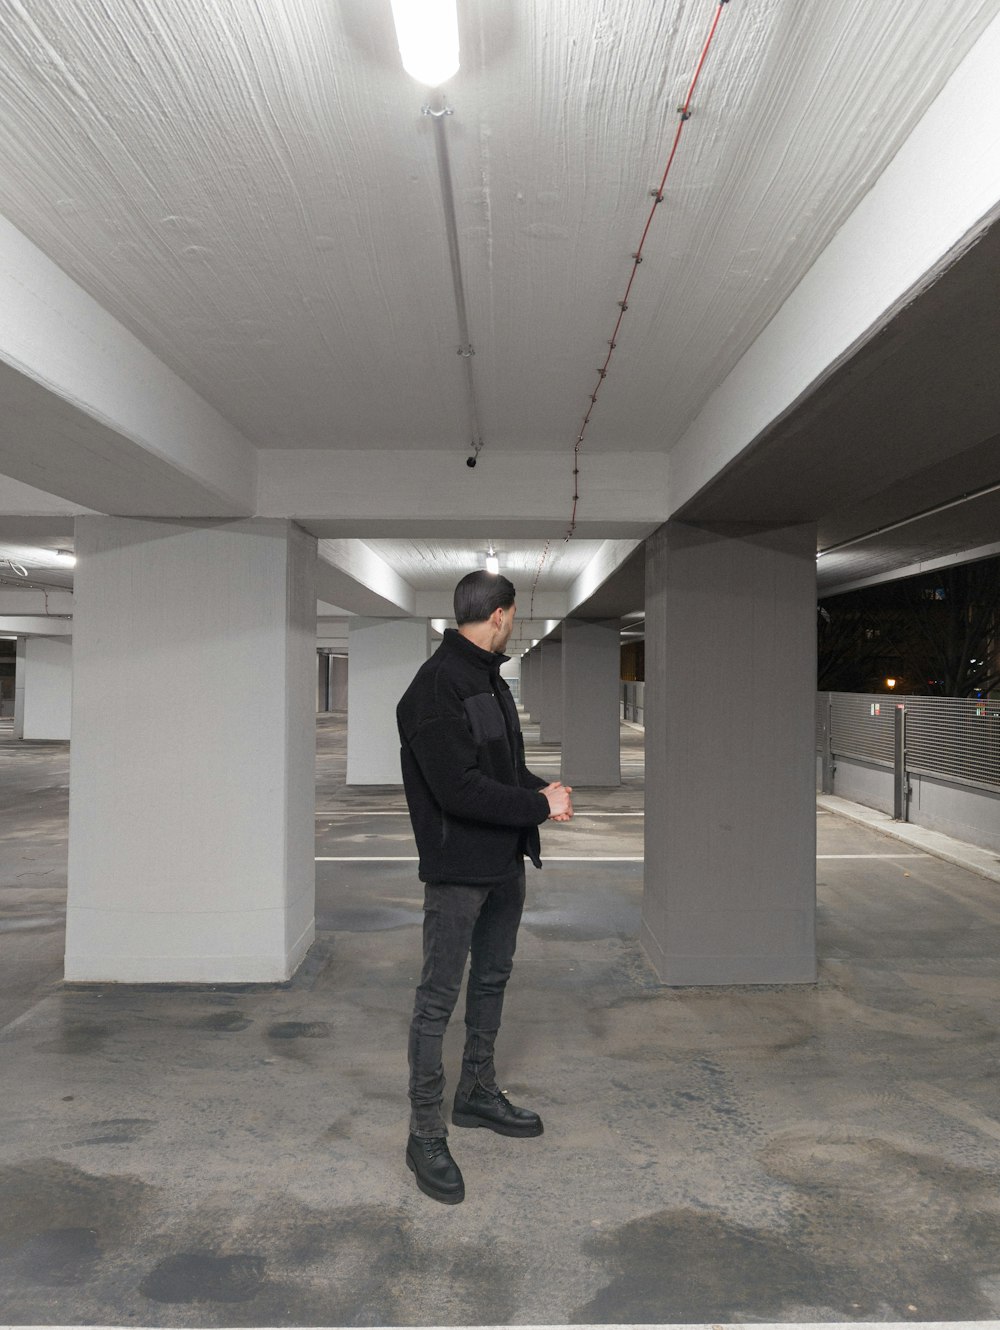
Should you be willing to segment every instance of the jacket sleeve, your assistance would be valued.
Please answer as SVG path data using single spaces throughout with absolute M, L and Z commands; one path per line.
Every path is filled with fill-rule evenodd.
M 532 790 L 538 790 L 546 786 L 550 783 L 547 779 L 540 777 L 528 769 L 525 764 L 524 746 L 523 739 L 519 734 L 518 741 L 518 761 L 517 765 L 519 785 Z
M 454 709 L 446 703 L 436 714 L 423 720 L 409 736 L 410 748 L 434 798 L 448 815 L 485 823 L 519 827 L 536 826 L 549 817 L 549 802 L 535 789 L 506 785 L 487 776 L 479 769 L 475 742 L 461 711 L 461 704 L 456 702 Z

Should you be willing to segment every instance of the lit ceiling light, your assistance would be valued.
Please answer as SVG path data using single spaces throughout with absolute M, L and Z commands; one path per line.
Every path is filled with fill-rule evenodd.
M 430 88 L 437 89 L 459 70 L 459 42 L 456 0 L 390 0 L 403 67 L 416 81 Z
M 55 555 L 62 565 L 69 567 L 75 566 L 77 562 L 76 556 L 70 551 L 62 550 L 58 550 Z
M 487 572 L 495 575 L 499 575 L 499 560 L 491 541 L 486 556 L 485 567 Z

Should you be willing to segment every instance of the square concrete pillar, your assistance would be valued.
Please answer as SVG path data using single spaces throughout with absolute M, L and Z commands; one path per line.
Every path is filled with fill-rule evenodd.
M 380 619 L 359 617 L 351 620 L 349 627 L 348 717 L 347 734 L 347 784 L 352 785 L 400 785 L 402 781 L 400 765 L 400 743 L 395 712 L 399 701 L 419 667 L 430 656 L 431 632 L 427 619 Z
M 24 739 L 24 714 L 27 638 L 19 635 L 16 642 L 15 683 L 13 723 L 12 737 L 16 740 Z
M 525 712 L 529 711 L 531 683 L 530 673 L 531 668 L 530 651 L 520 657 L 520 679 L 518 705 Z
M 329 656 L 329 711 L 346 711 L 348 704 L 348 656 L 339 654 Z
M 542 691 L 541 660 L 539 648 L 534 646 L 524 657 L 524 664 L 527 668 L 527 690 L 525 694 L 524 708 L 530 720 L 537 723 L 540 719 L 541 713 L 541 697 Z
M 72 671 L 72 638 L 68 636 L 51 637 L 34 636 L 25 638 L 23 698 L 23 738 L 27 740 L 69 740 L 71 732 Z
M 587 621 L 569 618 L 562 623 L 562 781 L 573 787 L 598 786 L 616 786 L 621 783 L 619 693 L 620 659 L 620 620 Z
M 544 743 L 561 743 L 563 718 L 562 697 L 562 643 L 558 641 L 543 640 L 539 645 L 539 653 L 541 684 L 540 691 L 540 741 Z
M 519 701 L 521 694 L 522 683 L 521 672 L 521 657 L 516 655 L 500 666 L 500 674 L 507 682 L 515 699 Z
M 73 708 L 66 978 L 79 981 L 164 982 L 271 982 L 289 978 L 315 936 L 315 540 L 287 520 L 205 522 L 81 517 L 76 524 Z
M 645 733 L 646 747 L 645 884 L 641 939 L 661 979 L 673 985 L 803 983 L 815 980 L 815 766 L 814 743 L 815 654 L 815 527 L 769 529 L 732 526 L 723 531 L 667 522 L 647 541 Z

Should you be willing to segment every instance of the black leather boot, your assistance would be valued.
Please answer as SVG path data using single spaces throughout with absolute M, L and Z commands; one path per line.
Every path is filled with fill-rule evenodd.
M 411 1133 L 407 1144 L 406 1161 L 408 1168 L 414 1173 L 418 1188 L 428 1196 L 445 1204 L 458 1204 L 464 1200 L 465 1193 L 464 1182 L 460 1169 L 451 1156 L 445 1137 L 429 1138 L 418 1137 Z
M 543 1134 L 543 1125 L 539 1115 L 531 1110 L 514 1106 L 499 1089 L 487 1089 L 477 1083 L 467 1093 L 460 1088 L 456 1094 L 453 1107 L 452 1121 L 454 1125 L 462 1127 L 484 1127 L 503 1135 L 518 1137 L 533 1137 Z

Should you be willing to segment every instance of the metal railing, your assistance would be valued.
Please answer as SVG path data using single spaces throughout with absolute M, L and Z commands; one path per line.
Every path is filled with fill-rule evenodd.
M 910 774 L 925 776 L 1000 794 L 1000 699 L 986 700 L 877 694 L 819 693 L 816 701 L 816 746 L 822 760 L 822 784 L 824 792 L 833 792 L 837 757 L 852 758 L 894 770 L 896 780 L 896 816 L 905 819 Z

